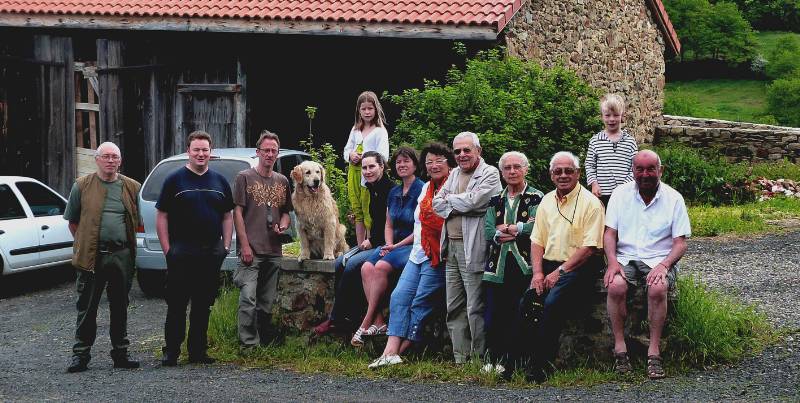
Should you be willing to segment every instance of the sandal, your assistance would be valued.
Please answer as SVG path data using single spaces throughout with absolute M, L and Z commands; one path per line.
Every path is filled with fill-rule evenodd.
M 363 336 L 370 336 L 385 335 L 387 331 L 387 326 L 384 324 L 379 327 L 374 325 L 370 325 L 370 326 L 363 334 Z
M 647 373 L 648 377 L 652 380 L 665 378 L 665 372 L 663 366 L 662 357 L 655 355 L 649 355 L 647 362 Z
M 362 339 L 362 335 L 364 335 L 367 331 L 367 329 L 362 328 L 358 327 L 360 328 L 356 331 L 351 340 L 351 345 L 355 347 L 362 347 L 364 344 L 364 340 Z
M 632 370 L 632 366 L 628 357 L 627 352 L 614 352 L 614 370 L 619 374 L 626 374 Z

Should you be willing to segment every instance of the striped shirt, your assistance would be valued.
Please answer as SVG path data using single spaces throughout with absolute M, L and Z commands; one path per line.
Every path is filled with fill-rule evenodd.
M 621 131 L 621 138 L 617 141 L 611 141 L 603 130 L 594 135 L 590 140 L 585 163 L 586 167 L 587 185 L 597 182 L 600 188 L 601 195 L 605 196 L 610 195 L 617 186 L 633 180 L 632 165 L 633 156 L 639 150 L 635 139 L 625 131 Z

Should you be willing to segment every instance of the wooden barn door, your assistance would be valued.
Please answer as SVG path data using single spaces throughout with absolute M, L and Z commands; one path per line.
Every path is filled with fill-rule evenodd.
M 237 146 L 236 137 L 236 95 L 239 90 L 239 86 L 235 84 L 179 84 L 178 89 L 181 99 L 182 118 L 179 124 L 179 134 L 184 138 L 193 131 L 200 130 L 207 132 L 211 135 L 213 146 L 217 148 Z
M 212 138 L 212 148 L 245 147 L 245 77 L 242 71 L 241 65 L 237 60 L 234 71 L 229 70 L 224 74 L 212 78 L 203 74 L 199 81 L 195 76 L 192 84 L 183 81 L 191 74 L 183 75 L 177 85 L 175 113 L 176 125 L 175 132 L 177 136 L 173 144 L 175 153 L 185 152 L 186 148 L 185 139 L 192 131 L 201 130 L 209 133 Z

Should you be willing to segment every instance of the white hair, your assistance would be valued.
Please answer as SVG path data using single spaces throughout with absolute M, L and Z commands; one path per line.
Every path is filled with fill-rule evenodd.
M 523 153 L 515 151 L 510 151 L 503 154 L 500 158 L 498 164 L 502 170 L 505 160 L 509 157 L 517 157 L 521 159 L 523 167 L 528 168 L 529 166 L 529 161 L 526 155 Z
M 95 152 L 95 157 L 97 157 L 101 155 L 101 150 L 104 148 L 110 148 L 115 151 L 116 151 L 117 154 L 121 156 L 121 152 L 118 146 L 112 142 L 106 141 L 108 142 L 104 142 L 99 145 Z
M 550 170 L 553 170 L 555 165 L 556 160 L 562 158 L 567 157 L 571 159 L 575 169 L 580 168 L 580 162 L 579 158 L 570 152 L 566 151 L 560 151 L 555 153 L 551 159 L 549 164 Z
M 639 155 L 645 155 L 650 154 L 656 157 L 658 166 L 659 168 L 662 164 L 660 157 L 655 151 L 649 149 L 645 149 L 639 151 L 635 153 L 633 159 L 634 159 Z
M 458 134 L 457 134 L 453 140 L 453 143 L 458 140 L 464 138 L 469 138 L 472 142 L 475 147 L 480 148 L 481 148 L 479 139 L 477 135 L 475 133 L 466 131 Z

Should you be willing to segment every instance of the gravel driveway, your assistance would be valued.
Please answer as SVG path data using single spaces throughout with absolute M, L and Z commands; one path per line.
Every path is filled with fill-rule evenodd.
M 175 368 L 161 368 L 155 354 L 163 343 L 162 328 L 166 307 L 162 300 L 147 298 L 134 286 L 129 324 L 133 355 L 143 361 L 139 370 L 114 370 L 107 354 L 109 348 L 107 303 L 102 301 L 98 319 L 98 337 L 89 371 L 79 374 L 66 374 L 75 322 L 74 292 L 68 269 L 11 277 L 0 282 L 0 401 L 232 401 L 257 400 L 439 401 L 558 400 L 657 400 L 800 401 L 800 312 L 796 306 L 800 299 L 800 231 L 747 239 L 699 239 L 690 241 L 690 251 L 683 264 L 684 273 L 697 273 L 709 284 L 762 306 L 774 324 L 796 330 L 793 334 L 763 354 L 736 365 L 664 380 L 639 384 L 607 384 L 589 388 L 537 388 L 518 390 L 479 387 L 471 385 L 414 383 L 390 380 L 367 380 L 328 375 L 306 375 L 278 370 L 247 370 L 228 365 L 200 366 L 186 365 Z

